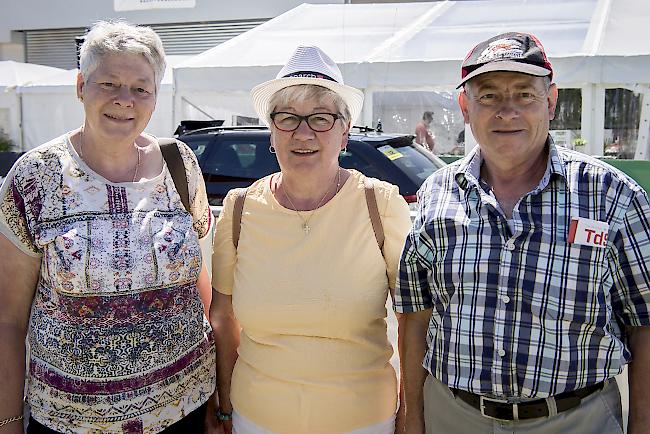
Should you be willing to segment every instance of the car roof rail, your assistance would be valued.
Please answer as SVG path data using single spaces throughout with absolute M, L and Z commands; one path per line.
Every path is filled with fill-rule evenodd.
M 207 127 L 194 130 L 183 133 L 181 134 L 185 135 L 190 135 L 209 132 L 230 131 L 267 131 L 268 127 L 260 125 L 249 125 L 245 126 L 223 126 Z
M 377 133 L 380 133 L 382 131 L 378 131 L 374 128 L 366 126 L 354 125 L 353 124 L 352 129 L 356 129 L 358 133 L 365 134 L 369 132 L 373 132 L 377 131 Z
M 217 127 L 221 126 L 224 122 L 224 120 L 216 120 L 182 120 L 179 125 L 176 129 L 174 133 L 176 136 L 192 131 L 205 128 L 213 127 Z

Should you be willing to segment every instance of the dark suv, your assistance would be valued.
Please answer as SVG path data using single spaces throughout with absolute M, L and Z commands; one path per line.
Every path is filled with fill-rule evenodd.
M 182 133 L 177 138 L 189 145 L 196 154 L 203 173 L 210 205 L 221 205 L 223 199 L 230 189 L 249 186 L 256 180 L 279 170 L 276 156 L 269 152 L 270 140 L 270 131 L 264 127 L 208 127 Z M 340 165 L 345 168 L 355 169 L 368 176 L 384 180 L 399 186 L 400 192 L 410 204 L 416 201 L 416 191 L 427 177 L 436 170 L 445 165 L 443 161 L 412 141 L 414 136 L 382 133 L 361 129 L 360 132 L 350 132 L 347 151 L 340 155 Z

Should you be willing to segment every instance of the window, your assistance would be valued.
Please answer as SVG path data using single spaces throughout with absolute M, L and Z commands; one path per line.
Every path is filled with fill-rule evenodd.
M 203 165 L 203 172 L 207 174 L 238 178 L 255 179 L 261 178 L 271 173 L 278 171 L 279 167 L 275 156 L 269 152 L 269 142 L 268 137 L 259 137 L 259 139 L 247 137 L 228 137 L 215 144 Z
M 425 111 L 433 111 L 433 120 L 429 127 L 434 137 L 435 143 L 434 150 L 435 154 L 445 154 L 454 152 L 460 132 L 465 129 L 464 120 L 457 101 L 458 92 L 410 91 L 387 91 L 373 93 L 373 118 L 375 125 L 379 118 L 382 123 L 383 131 L 392 133 L 409 134 L 413 135 L 417 124 L 421 121 Z
M 364 159 L 356 152 L 349 147 L 346 151 L 340 154 L 339 161 L 341 167 L 349 169 L 355 169 L 367 176 L 380 179 L 385 179 L 385 176 L 375 167 Z
M 186 136 L 181 140 L 185 143 L 190 147 L 196 156 L 199 162 L 201 162 L 204 153 L 207 145 L 212 137 L 210 136 Z
M 641 111 L 642 97 L 640 94 L 627 89 L 619 88 L 605 89 L 605 97 L 604 146 L 603 151 L 605 155 L 623 159 L 633 159 L 635 154 L 638 135 Z
M 581 89 L 574 88 L 558 89 L 558 100 L 555 113 L 555 117 L 550 124 L 550 133 L 553 138 L 556 145 L 573 148 L 576 140 L 581 137 L 581 122 L 582 100 L 582 93 Z
M 392 143 L 376 148 L 380 151 L 412 181 L 418 186 L 422 184 L 426 178 L 439 168 L 428 158 L 424 156 L 422 152 L 416 148 L 420 145 L 406 144 L 402 141 L 397 143 Z

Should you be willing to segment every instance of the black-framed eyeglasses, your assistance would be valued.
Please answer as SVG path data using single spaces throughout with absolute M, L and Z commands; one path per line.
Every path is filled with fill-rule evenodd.
M 270 115 L 272 121 L 276 128 L 282 131 L 289 132 L 297 130 L 301 122 L 305 121 L 309 128 L 316 132 L 325 132 L 331 130 L 334 126 L 336 120 L 341 118 L 340 114 L 328 113 L 313 113 L 309 115 L 303 116 L 288 112 L 273 112 Z

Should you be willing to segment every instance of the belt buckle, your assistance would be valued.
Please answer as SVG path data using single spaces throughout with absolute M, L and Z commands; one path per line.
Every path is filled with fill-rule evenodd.
M 487 418 L 501 421 L 502 419 L 489 415 L 485 413 L 485 401 L 500 403 L 504 403 L 510 405 L 512 409 L 513 421 L 519 421 L 518 408 L 518 403 L 511 403 L 506 400 L 500 399 L 491 398 L 480 395 L 480 409 L 481 415 Z

